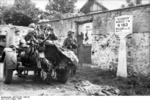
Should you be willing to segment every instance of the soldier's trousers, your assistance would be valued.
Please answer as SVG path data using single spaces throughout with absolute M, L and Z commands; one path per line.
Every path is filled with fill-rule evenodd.
M 46 72 L 47 72 L 51 71 L 52 67 L 53 66 L 51 62 L 45 58 L 40 58 L 41 68 Z

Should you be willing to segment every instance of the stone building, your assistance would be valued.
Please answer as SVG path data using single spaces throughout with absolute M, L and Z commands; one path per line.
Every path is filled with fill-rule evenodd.
M 85 15 L 73 17 L 66 18 L 59 20 L 54 20 L 46 22 L 40 23 L 38 24 L 51 24 L 53 27 L 55 32 L 60 38 L 60 42 L 62 43 L 67 36 L 67 32 L 70 30 L 74 31 L 76 33 L 75 35 L 77 39 L 79 47 L 78 48 L 78 56 L 81 63 L 91 63 L 105 70 L 116 70 L 118 63 L 118 55 L 119 39 L 117 35 L 115 35 L 115 17 L 123 15 L 133 15 L 133 33 L 127 36 L 127 63 L 128 75 L 134 75 L 132 74 L 141 75 L 146 75 L 146 76 L 150 74 L 150 4 L 146 4 L 148 5 L 143 5 L 121 9 L 113 10 L 102 12 L 97 12 Z

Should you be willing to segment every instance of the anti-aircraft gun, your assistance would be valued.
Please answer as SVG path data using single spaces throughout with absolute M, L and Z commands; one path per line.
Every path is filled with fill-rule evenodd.
M 23 29 L 27 30 L 25 35 L 19 35 L 19 37 L 23 37 L 24 38 L 28 35 L 28 31 L 34 29 L 24 27 L 14 26 L 9 27 L 11 31 L 12 32 L 8 32 L 8 34 L 6 36 L 6 48 L 9 48 L 9 51 L 8 49 L 4 49 L 4 51 L 2 55 L 2 59 L 4 62 L 4 66 L 3 71 L 4 75 L 4 83 L 8 84 L 12 82 L 12 79 L 14 70 L 16 70 L 19 77 L 26 76 L 28 76 L 28 71 L 34 71 L 34 76 L 39 79 L 40 78 L 44 80 L 49 83 L 52 80 L 56 80 L 61 82 L 64 83 L 68 80 L 69 76 L 75 74 L 78 64 L 78 59 L 74 52 L 62 47 L 56 43 L 51 41 L 49 38 L 50 38 L 50 35 L 49 35 L 43 40 L 37 43 L 32 43 L 28 45 L 26 45 L 21 48 L 18 41 L 16 42 L 18 35 L 15 31 L 15 28 L 22 30 Z M 45 60 L 41 60 L 40 53 L 43 53 L 44 55 Z M 8 64 L 7 62 L 13 62 Z M 43 49 L 40 48 L 42 47 Z M 9 58 L 11 59 L 6 59 Z

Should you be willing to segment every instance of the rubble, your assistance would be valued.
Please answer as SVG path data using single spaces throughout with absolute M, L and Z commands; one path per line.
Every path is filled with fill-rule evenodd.
M 80 81 L 75 84 L 75 88 L 79 91 L 84 92 L 88 95 L 99 96 L 116 96 L 120 94 L 120 90 L 114 87 L 109 86 L 97 85 L 90 82 L 86 80 L 82 80 L 84 81 Z

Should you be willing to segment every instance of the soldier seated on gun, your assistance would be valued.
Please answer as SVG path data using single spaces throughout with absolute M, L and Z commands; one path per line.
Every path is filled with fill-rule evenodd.
M 46 26 L 44 30 L 44 34 L 41 34 L 38 39 L 39 39 L 39 49 L 38 47 L 39 55 L 39 59 L 41 66 L 42 70 L 47 73 L 47 75 L 46 79 L 43 79 L 49 83 L 49 82 L 51 79 L 49 78 L 51 78 L 50 74 L 51 75 L 50 73 L 52 69 L 53 66 L 51 62 L 46 58 L 44 53 L 45 49 L 45 43 L 47 40 L 51 40 L 52 41 L 57 40 L 57 38 L 54 33 L 52 28 L 50 26 Z
M 48 40 L 52 40 L 53 41 L 58 39 L 56 35 L 55 36 L 53 28 L 49 25 L 47 25 L 45 31 L 45 36 L 48 37 Z
M 70 31 L 68 32 L 68 36 L 65 40 L 63 44 L 63 46 L 67 48 L 68 49 L 72 50 L 77 48 L 77 43 L 75 39 L 73 38 L 74 32 Z

